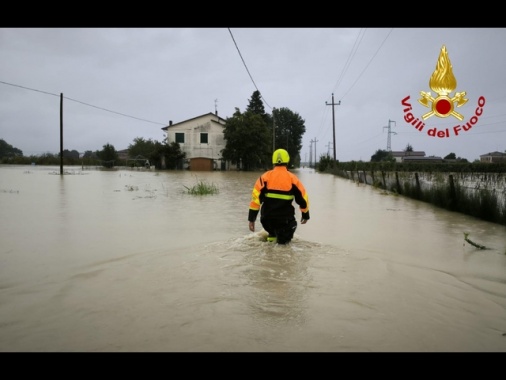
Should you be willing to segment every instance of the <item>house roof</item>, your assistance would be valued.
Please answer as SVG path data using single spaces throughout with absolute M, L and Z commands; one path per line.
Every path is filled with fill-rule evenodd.
M 506 153 L 499 152 L 497 151 L 493 151 L 495 152 L 491 152 L 481 155 L 480 156 L 480 157 L 493 156 L 500 156 L 498 157 L 506 156 Z
M 426 157 L 416 156 L 404 156 L 403 159 L 405 161 L 442 161 L 443 159 L 443 158 L 435 156 Z
M 423 151 L 391 151 L 392 156 L 395 157 L 401 157 L 412 156 L 423 157 L 425 156 L 425 152 Z
M 172 123 L 171 121 L 170 125 L 160 128 L 165 131 L 166 131 L 171 127 L 177 126 L 184 123 L 201 118 L 212 116 L 210 117 L 216 117 L 218 118 L 218 122 L 226 122 L 226 120 L 220 117 L 217 114 L 210 112 L 209 113 L 203 114 L 199 116 L 176 123 Z

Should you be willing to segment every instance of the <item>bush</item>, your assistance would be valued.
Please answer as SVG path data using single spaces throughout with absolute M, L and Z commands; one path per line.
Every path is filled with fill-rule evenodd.
M 202 195 L 215 194 L 219 192 L 217 186 L 213 184 L 209 184 L 203 181 L 199 181 L 197 184 L 190 188 L 184 185 L 183 185 L 187 190 L 188 194 L 195 195 Z

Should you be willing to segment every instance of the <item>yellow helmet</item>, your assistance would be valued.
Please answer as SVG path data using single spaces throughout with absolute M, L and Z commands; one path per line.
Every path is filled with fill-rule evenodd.
M 284 149 L 277 149 L 273 154 L 272 158 L 272 162 L 274 165 L 283 164 L 288 164 L 290 159 L 288 152 Z

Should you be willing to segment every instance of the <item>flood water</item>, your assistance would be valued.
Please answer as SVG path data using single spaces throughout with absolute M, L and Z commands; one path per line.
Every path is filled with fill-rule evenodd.
M 59 167 L 11 166 L 0 166 L 0 352 L 506 352 L 506 227 L 440 209 L 425 203 L 389 194 L 379 189 L 306 168 L 295 170 L 309 193 L 311 218 L 307 224 L 298 226 L 294 239 L 287 247 L 266 242 L 259 221 L 255 233 L 249 232 L 247 218 L 251 189 L 260 172 L 141 171 L 129 169 L 106 171 L 67 166 L 61 176 Z M 190 195 L 186 190 L 202 182 L 217 186 L 218 194 L 201 196 Z M 465 231 L 472 241 L 488 247 L 482 251 L 463 240 Z

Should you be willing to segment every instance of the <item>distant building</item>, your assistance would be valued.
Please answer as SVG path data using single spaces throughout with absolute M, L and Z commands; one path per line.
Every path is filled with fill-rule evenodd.
M 425 152 L 421 151 L 391 151 L 392 156 L 395 158 L 396 162 L 403 162 L 406 157 L 421 158 L 425 157 Z
M 402 162 L 430 162 L 443 163 L 445 160 L 443 158 L 436 156 L 423 157 L 419 156 L 406 156 L 402 157 Z
M 480 162 L 493 163 L 502 163 L 506 162 L 506 153 L 503 153 L 496 151 L 485 154 L 481 155 L 480 156 Z
M 125 149 L 117 151 L 118 158 L 123 161 L 126 161 L 129 157 L 129 153 L 128 149 Z

